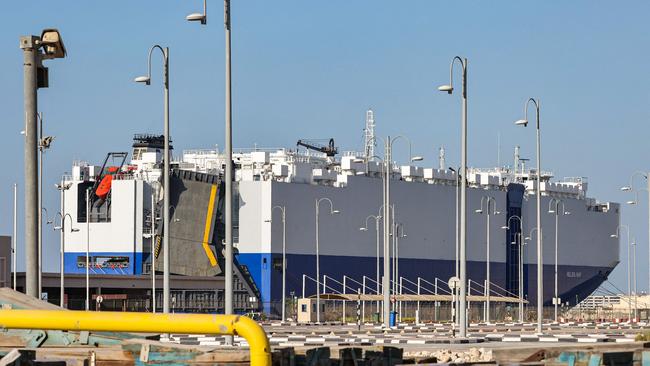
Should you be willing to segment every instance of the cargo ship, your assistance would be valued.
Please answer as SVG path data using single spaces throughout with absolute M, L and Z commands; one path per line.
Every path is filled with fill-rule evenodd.
M 390 179 L 391 275 L 394 281 L 438 283 L 457 275 L 458 170 L 447 167 L 443 149 L 435 167 L 383 163 L 376 156 L 374 130 L 366 134 L 364 151 L 338 153 L 333 140 L 323 143 L 301 139 L 295 148 L 234 149 L 235 180 L 233 210 L 236 290 L 235 304 L 255 301 L 260 310 L 277 317 L 282 297 L 314 295 L 317 284 L 330 280 L 324 292 L 342 291 L 341 282 L 365 284 L 364 293 L 374 292 L 382 275 L 383 242 L 383 179 Z M 558 296 L 563 304 L 575 305 L 599 287 L 619 262 L 619 240 L 615 235 L 620 221 L 619 203 L 599 201 L 587 195 L 588 182 L 585 177 L 557 179 L 549 172 L 527 169 L 516 147 L 512 165 L 489 168 L 469 168 L 467 176 L 467 242 L 468 278 L 475 284 L 485 284 L 489 235 L 490 283 L 510 295 L 522 294 L 530 303 L 536 303 L 536 212 L 535 189 L 539 186 L 542 196 L 542 230 L 544 274 L 544 305 L 553 304 L 556 260 L 557 256 Z M 65 273 L 85 273 L 87 248 L 90 274 L 115 275 L 143 275 L 162 270 L 161 240 L 163 136 L 135 135 L 131 152 L 108 153 L 103 165 L 74 161 L 71 174 L 62 178 L 68 188 L 62 201 L 62 212 L 69 214 L 77 230 L 65 232 Z M 190 276 L 223 276 L 223 172 L 226 162 L 223 153 L 217 149 L 183 151 L 171 163 L 170 251 L 171 273 Z M 318 224 L 320 280 L 316 281 L 316 228 Z M 283 294 L 283 271 L 287 279 Z M 235 308 L 251 308 L 249 303 Z

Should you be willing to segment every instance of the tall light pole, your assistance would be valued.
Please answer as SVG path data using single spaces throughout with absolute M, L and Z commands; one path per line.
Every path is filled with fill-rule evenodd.
M 272 208 L 272 210 L 279 209 L 281 213 L 282 227 L 282 285 L 281 313 L 282 321 L 283 323 L 286 319 L 286 267 L 287 263 L 286 258 L 286 206 L 281 206 L 277 205 Z M 272 223 L 272 219 L 270 219 L 265 221 L 271 223 Z
M 89 311 L 90 296 L 89 281 L 89 271 L 90 261 L 89 257 L 90 253 L 90 211 L 92 206 L 90 202 L 90 193 L 91 189 L 90 187 L 86 189 L 86 247 L 85 270 L 85 277 L 86 293 L 85 310 Z
M 316 280 L 317 309 L 317 322 L 320 323 L 320 271 L 319 244 L 319 219 L 320 203 L 324 201 L 328 202 L 330 206 L 330 214 L 332 215 L 340 213 L 340 211 L 334 209 L 332 200 L 326 197 L 315 199 L 315 213 L 316 221 L 315 219 L 316 243 Z
M 455 241 L 455 273 L 454 275 L 457 279 L 459 276 L 459 197 L 461 181 L 460 174 L 459 175 L 460 168 L 456 169 L 449 167 L 448 169 L 454 172 L 456 176 L 455 183 Z M 458 306 L 458 297 L 454 296 L 455 300 L 453 303 L 452 308 L 457 310 Z M 458 318 L 456 315 L 455 320 L 456 325 L 458 325 Z M 455 292 L 458 290 L 454 287 L 453 291 Z
M 650 173 L 646 173 L 638 171 L 633 173 L 630 177 L 630 181 L 629 185 L 621 188 L 622 191 L 635 191 L 635 197 L 634 201 L 628 201 L 627 204 L 638 204 L 638 191 L 644 191 L 648 192 L 648 223 L 647 227 L 648 231 L 648 259 L 650 264 L 650 180 L 648 177 Z M 634 189 L 632 184 L 634 177 L 639 175 L 645 178 L 647 186 L 644 188 Z M 650 294 L 650 266 L 648 266 L 648 291 Z
M 540 122 L 540 104 L 539 99 L 530 98 L 525 102 L 524 113 L 524 118 L 515 122 L 516 125 L 520 125 L 526 127 L 528 124 L 528 105 L 532 102 L 535 108 L 536 114 L 536 162 L 537 166 L 536 171 L 537 178 L 536 185 L 536 203 L 537 219 L 536 226 L 538 231 L 537 240 L 537 257 L 538 261 L 537 266 L 537 332 L 541 334 L 543 330 L 542 328 L 543 318 L 543 256 L 541 218 L 541 174 Z
M 65 268 L 65 261 L 64 257 L 65 251 L 65 227 L 66 229 L 65 220 L 68 217 L 72 226 L 73 220 L 70 214 L 66 213 L 62 214 L 60 212 L 56 214 L 60 217 L 60 225 L 54 227 L 54 230 L 60 230 L 61 234 L 60 235 L 60 307 L 63 308 L 65 307 L 65 282 L 64 278 Z M 69 232 L 79 232 L 79 229 L 71 227 Z
M 389 135 L 384 142 L 385 146 L 384 163 L 385 167 L 384 171 L 385 175 L 384 183 L 385 201 L 383 207 L 384 211 L 383 215 L 384 219 L 384 257 L 383 264 L 384 268 L 382 284 L 383 298 L 383 324 L 386 328 L 390 326 L 390 297 L 391 289 L 390 283 L 391 279 L 390 262 L 390 239 L 392 222 L 386 218 L 390 217 L 391 200 L 390 195 L 390 182 L 392 174 L 392 147 L 395 141 L 401 138 L 407 141 L 409 148 L 409 161 L 420 161 L 424 159 L 419 156 L 414 157 L 412 154 L 412 145 L 409 139 L 401 135 L 391 138 Z M 393 206 L 393 220 L 395 210 Z
M 486 213 L 486 279 L 485 288 L 486 298 L 484 319 L 486 323 L 490 323 L 490 263 L 491 259 L 490 254 L 490 217 L 493 215 L 497 215 L 500 213 L 496 207 L 496 200 L 490 196 L 483 196 L 481 199 L 480 209 L 475 210 L 476 213 L 481 214 Z M 485 204 L 485 211 L 484 207 Z
M 450 83 L 439 87 L 438 90 L 452 94 L 454 89 L 453 86 L 453 68 L 456 61 L 458 61 L 462 68 L 462 103 L 461 136 L 461 159 L 460 176 L 461 182 L 460 203 L 459 266 L 460 284 L 459 289 L 460 293 L 459 300 L 459 307 L 460 337 L 464 338 L 467 337 L 467 277 L 466 234 L 467 204 L 466 206 L 467 170 L 467 77 L 468 59 L 457 56 L 452 59 L 450 66 Z
M 559 225 L 559 215 L 568 215 L 571 213 L 565 210 L 564 201 L 556 198 L 552 198 L 549 202 L 549 208 L 548 213 L 555 215 L 555 244 L 554 267 L 554 297 L 553 301 L 554 307 L 554 322 L 558 322 L 558 305 L 561 301 L 558 297 L 558 247 Z M 562 209 L 560 210 L 560 204 Z
M 231 25 L 230 0 L 224 0 L 225 55 L 225 153 L 226 157 L 225 180 L 225 205 L 224 209 L 225 223 L 225 314 L 233 314 L 233 252 L 232 197 L 233 172 L 232 151 L 232 98 L 231 75 Z M 194 13 L 187 16 L 185 20 L 192 21 L 198 21 L 203 25 L 207 24 L 207 5 L 205 0 L 204 5 L 203 13 Z M 232 344 L 232 337 L 227 337 L 227 343 Z
M 523 258 L 524 260 L 523 249 L 524 241 L 522 240 L 523 222 L 521 216 L 515 215 L 511 215 L 507 221 L 507 225 L 500 227 L 505 230 L 512 230 L 511 221 L 514 219 L 519 222 L 519 232 L 515 233 L 514 241 L 509 244 L 514 245 L 518 245 L 518 287 L 519 309 L 519 322 L 523 324 L 523 314 L 524 310 L 523 301 L 524 298 L 523 293 Z
M 620 238 L 620 230 L 625 228 L 627 235 L 627 271 L 628 293 L 628 299 L 629 297 L 628 306 L 628 319 L 632 318 L 631 295 L 632 290 L 631 279 L 631 268 L 630 245 L 630 230 L 629 225 L 618 225 L 616 232 L 610 235 L 610 237 L 618 239 Z
M 62 180 L 61 183 L 56 185 L 56 187 L 61 193 L 61 211 L 57 214 L 61 217 L 61 221 L 59 227 L 55 226 L 54 229 L 57 230 L 57 229 L 61 231 L 60 236 L 60 307 L 64 308 L 64 298 L 65 294 L 64 279 L 65 257 L 64 259 L 65 251 L 65 218 L 69 216 L 71 224 L 73 222 L 72 217 L 66 213 L 65 208 L 65 191 L 71 187 L 71 183 L 66 184 L 64 180 Z M 80 230 L 75 228 L 71 228 L 71 232 L 77 232 Z
M 632 249 L 632 269 L 633 283 L 634 305 L 634 322 L 638 321 L 637 320 L 638 314 L 637 297 L 638 299 L 637 286 L 636 261 L 636 239 L 634 238 L 633 237 L 631 245 Z
M 24 152 L 25 218 L 25 258 L 26 262 L 25 275 L 25 294 L 40 299 L 38 275 L 39 271 L 38 252 L 38 235 L 39 231 L 38 222 L 39 213 L 37 158 L 38 141 L 37 136 L 37 92 L 40 87 L 48 87 L 48 71 L 42 64 L 43 60 L 65 57 L 66 51 L 61 37 L 57 29 L 44 29 L 40 37 L 32 35 L 20 37 L 20 47 L 23 52 L 24 86 L 25 137 Z
M 39 299 L 42 295 L 42 276 L 43 258 L 42 235 L 43 227 L 42 212 L 44 209 L 42 204 L 43 190 L 44 163 L 43 159 L 45 150 L 49 149 L 54 138 L 53 136 L 43 136 L 43 125 L 44 119 L 42 111 L 41 113 L 37 114 L 39 122 L 39 138 L 38 142 L 39 160 L 39 180 L 38 193 L 39 201 L 38 230 L 38 287 Z
M 150 228 L 151 232 L 150 237 L 150 251 L 151 263 L 152 285 L 152 294 L 151 298 L 152 306 L 152 312 L 155 313 L 156 311 L 156 278 L 155 255 L 155 221 L 156 223 L 155 196 L 152 188 L 151 201 L 151 212 L 150 216 L 151 222 Z
M 379 295 L 380 287 L 380 232 L 379 227 L 380 221 L 383 217 L 380 215 L 368 215 L 365 220 L 365 226 L 360 228 L 361 231 L 368 231 L 368 220 L 372 219 L 375 221 L 376 239 L 376 291 Z M 376 311 L 379 312 L 379 300 L 376 303 Z
M 17 287 L 17 271 L 16 267 L 17 263 L 17 259 L 16 255 L 17 249 L 17 185 L 15 182 L 13 185 L 13 227 L 12 246 L 11 251 L 12 249 L 12 266 L 13 290 L 16 291 Z
M 161 52 L 164 60 L 164 143 L 163 190 L 163 291 L 163 313 L 169 313 L 170 301 L 170 264 L 169 231 L 170 188 L 169 179 L 170 169 L 169 124 L 169 48 L 160 46 L 156 44 L 149 49 L 148 56 L 148 71 L 147 76 L 142 76 L 135 78 L 135 81 L 149 86 L 151 82 L 151 59 L 152 53 L 156 48 Z

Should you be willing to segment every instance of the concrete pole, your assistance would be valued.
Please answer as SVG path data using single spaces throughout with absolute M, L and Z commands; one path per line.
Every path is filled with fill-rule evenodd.
M 537 319 L 537 332 L 542 334 L 543 312 L 543 243 L 542 241 L 543 233 L 541 225 L 541 157 L 540 120 L 540 105 L 539 100 L 535 100 L 536 108 L 536 118 L 537 126 L 536 130 L 537 170 L 536 208 L 537 212 L 537 227 L 538 231 L 537 240 L 537 255 L 538 259 L 537 268 Z
M 524 311 L 523 294 L 523 269 L 524 263 L 523 265 L 524 255 L 524 246 L 522 238 L 521 232 L 518 232 L 516 238 L 519 242 L 519 272 L 519 315 L 519 322 L 523 324 L 524 314 L 523 316 Z M 523 225 L 520 223 L 521 228 L 523 229 Z
M 638 316 L 638 311 L 637 300 L 638 296 L 637 289 L 637 284 L 636 263 L 636 240 L 634 239 L 632 244 L 633 258 L 633 282 L 634 304 L 634 320 L 636 323 Z
M 42 221 L 43 213 L 42 197 L 43 181 L 43 155 L 44 151 L 43 140 L 43 114 L 38 112 L 37 117 L 39 124 L 38 151 L 39 158 L 38 161 L 39 162 L 38 181 L 38 294 L 39 300 L 42 296 L 42 242 L 43 220 Z
M 648 200 L 648 264 L 649 262 L 648 269 L 648 293 L 650 293 L 650 172 L 646 173 L 647 186 Z
M 170 313 L 170 250 L 169 246 L 170 226 L 170 175 L 170 153 L 169 142 L 170 138 L 169 95 L 169 47 L 163 48 L 164 60 L 164 125 L 164 144 L 163 201 L 163 313 Z
M 383 303 L 383 323 L 384 327 L 389 327 L 390 315 L 390 233 L 390 221 L 389 216 L 390 194 L 390 173 L 389 169 L 391 169 L 390 163 L 391 159 L 390 142 L 390 135 L 385 142 L 385 154 L 384 158 L 385 170 L 385 201 L 383 206 L 384 210 L 383 220 L 384 226 L 383 259 L 383 274 L 382 281 Z
M 17 251 L 17 185 L 15 182 L 13 185 L 13 225 L 12 248 L 12 264 L 13 290 L 16 291 L 17 287 L 17 271 L 16 267 L 17 263 L 17 259 L 16 255 Z
M 231 61 L 231 29 L 230 0 L 224 0 L 224 18 L 226 58 L 225 63 L 225 86 L 226 90 L 225 103 L 225 138 L 226 168 L 225 177 L 226 181 L 225 204 L 225 314 L 233 314 L 233 224 L 232 220 L 233 212 L 233 177 L 232 154 L 232 114 Z M 227 344 L 232 344 L 232 337 L 226 337 Z
M 467 263 L 466 246 L 466 238 L 467 200 L 466 196 L 467 192 L 467 71 L 468 61 L 465 57 L 462 62 L 463 68 L 462 87 L 462 118 L 461 179 L 460 206 L 460 310 L 460 337 L 463 338 L 467 337 L 467 274 L 466 267 Z
M 553 299 L 554 307 L 554 322 L 558 322 L 558 246 L 559 214 L 559 201 L 555 200 L 555 238 L 554 271 L 554 301 Z M 564 212 L 564 203 L 562 206 Z
M 486 241 L 486 256 L 487 260 L 486 277 L 486 283 L 485 287 L 486 295 L 486 314 L 485 319 L 486 323 L 490 324 L 490 261 L 491 260 L 490 253 L 490 221 L 491 211 L 490 203 L 493 199 L 489 198 L 486 201 L 487 216 Z
M 85 270 L 85 277 L 86 293 L 85 310 L 88 311 L 89 309 L 90 298 L 89 281 L 89 270 L 90 262 L 89 258 L 90 252 L 90 212 L 91 208 L 90 197 L 90 188 L 86 188 L 86 247 Z
M 320 279 L 319 256 L 319 205 L 317 200 L 315 205 L 316 213 L 315 230 L 316 228 L 316 288 L 317 318 L 317 323 L 320 323 L 320 289 L 319 283 Z
M 287 264 L 286 257 L 286 206 L 282 206 L 282 223 L 283 227 L 282 248 L 282 308 L 282 321 L 284 322 L 286 319 L 286 268 Z
M 379 222 L 379 218 L 375 217 L 376 239 L 377 252 L 376 261 L 376 294 L 380 294 L 380 239 Z M 379 313 L 379 301 L 377 301 L 376 304 L 376 312 Z
M 65 207 L 65 182 L 62 178 L 60 185 L 61 195 L 61 214 L 60 237 L 60 307 L 64 308 L 65 287 L 64 284 L 64 266 L 65 262 L 64 258 L 65 250 L 65 220 L 66 216 Z
M 20 41 L 20 46 L 23 51 L 24 61 L 24 89 L 25 135 L 24 153 L 25 217 L 25 258 L 26 262 L 25 275 L 25 294 L 39 299 L 38 288 L 38 201 L 37 148 L 37 69 L 41 62 L 38 45 L 36 44 L 41 40 L 36 36 L 21 36 Z

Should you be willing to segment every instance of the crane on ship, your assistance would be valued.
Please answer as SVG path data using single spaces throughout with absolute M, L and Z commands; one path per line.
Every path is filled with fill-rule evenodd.
M 301 139 L 297 141 L 297 146 L 302 146 L 308 149 L 326 154 L 326 156 L 331 157 L 335 156 L 338 152 L 338 148 L 335 145 L 334 139 L 330 138 L 328 142 L 325 145 L 325 140 L 315 140 Z

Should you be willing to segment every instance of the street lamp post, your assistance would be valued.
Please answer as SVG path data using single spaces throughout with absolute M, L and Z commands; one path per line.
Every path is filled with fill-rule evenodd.
M 43 159 L 45 150 L 49 149 L 54 138 L 53 136 L 43 136 L 43 126 L 44 118 L 42 112 L 38 114 L 39 126 L 39 138 L 38 142 L 39 158 L 39 178 L 38 195 L 39 199 L 38 232 L 38 287 L 39 299 L 42 295 L 42 278 L 43 256 L 42 234 L 43 228 L 42 212 L 44 209 L 42 204 L 43 190 L 44 163 Z
M 89 309 L 90 298 L 89 281 L 89 270 L 90 262 L 89 258 L 90 252 L 90 211 L 92 206 L 90 202 L 90 193 L 91 189 L 90 187 L 86 189 L 86 246 L 85 269 L 85 277 L 86 293 L 85 310 L 88 311 Z
M 630 230 L 629 225 L 618 225 L 615 233 L 610 235 L 610 237 L 618 239 L 620 238 L 620 230 L 625 228 L 627 235 L 627 271 L 628 293 L 628 319 L 631 319 L 632 315 L 631 298 L 632 287 L 631 282 L 631 273 L 630 242 Z
M 319 287 L 320 275 L 319 252 L 319 206 L 322 201 L 327 201 L 330 206 L 330 214 L 332 215 L 337 214 L 341 211 L 334 209 L 333 205 L 332 200 L 326 197 L 315 200 L 316 218 L 315 222 L 316 224 L 316 280 L 317 284 L 316 288 L 317 302 L 317 322 L 320 323 L 320 292 Z
M 486 323 L 490 323 L 490 295 L 491 297 L 490 288 L 490 243 L 490 217 L 493 215 L 498 215 L 500 212 L 496 208 L 496 200 L 490 196 L 483 196 L 481 199 L 480 209 L 475 210 L 476 213 L 481 214 L 486 213 L 486 275 L 485 292 L 486 296 L 484 320 Z M 483 208 L 485 202 L 485 212 Z
M 537 166 L 536 171 L 537 176 L 536 189 L 537 219 L 536 226 L 538 231 L 537 238 L 537 257 L 538 261 L 537 266 L 537 332 L 541 334 L 543 330 L 542 328 L 543 318 L 543 254 L 542 239 L 541 216 L 541 170 L 540 125 L 540 103 L 538 99 L 530 98 L 525 102 L 524 113 L 524 119 L 516 121 L 515 124 L 526 127 L 528 123 L 528 107 L 531 102 L 534 104 L 536 113 L 536 162 Z
M 467 77 L 468 59 L 457 56 L 452 59 L 450 66 L 450 84 L 441 86 L 437 89 L 452 95 L 453 91 L 453 68 L 456 61 L 459 62 L 462 68 L 462 92 L 461 153 L 461 160 L 460 175 L 461 179 L 460 208 L 459 260 L 460 284 L 459 289 L 460 293 L 459 300 L 460 304 L 459 308 L 460 337 L 464 338 L 467 337 L 467 277 L 466 234 L 466 222 L 467 216 L 466 195 L 467 181 L 466 177 L 467 167 Z
M 65 252 L 65 227 L 66 229 L 65 221 L 66 217 L 70 219 L 70 223 L 72 226 L 73 220 L 70 214 L 66 213 L 62 214 L 59 211 L 58 215 L 62 218 L 61 219 L 60 225 L 53 228 L 56 230 L 60 230 L 60 269 L 60 307 L 63 308 L 65 307 L 64 297 L 65 299 L 65 282 L 64 278 L 65 266 L 64 268 L 65 262 L 64 256 Z M 71 227 L 69 232 L 79 232 L 79 229 Z M 62 212 L 66 212 L 63 209 L 62 207 Z
M 393 217 L 392 223 L 388 219 L 384 219 L 384 271 L 382 283 L 383 299 L 383 322 L 385 327 L 390 327 L 390 296 L 391 292 L 390 285 L 391 278 L 390 273 L 390 242 L 391 228 L 394 222 L 395 209 L 393 205 L 392 210 Z M 401 138 L 407 141 L 409 148 L 409 161 L 420 161 L 424 159 L 419 156 L 414 157 L 412 154 L 412 145 L 410 140 L 406 136 L 399 135 L 392 138 L 389 135 L 385 141 L 385 154 L 384 158 L 385 172 L 385 189 L 385 201 L 383 206 L 384 212 L 382 216 L 388 218 L 390 214 L 391 205 L 390 190 L 390 181 L 392 174 L 392 147 L 395 141 Z
M 61 223 L 58 229 L 61 230 L 60 239 L 60 307 L 64 308 L 64 298 L 65 294 L 64 287 L 64 271 L 65 257 L 64 259 L 65 251 L 65 218 L 70 216 L 70 220 L 72 224 L 72 217 L 66 213 L 65 208 L 65 191 L 69 189 L 72 184 L 70 183 L 66 184 L 62 179 L 61 183 L 56 185 L 56 187 L 61 193 L 61 210 L 58 214 L 61 218 Z M 71 232 L 78 232 L 79 230 L 71 227 Z M 55 231 L 57 228 L 55 225 Z
M 285 311 L 286 305 L 286 267 L 287 263 L 286 258 L 286 206 L 281 206 L 277 205 L 272 208 L 272 210 L 278 209 L 281 211 L 282 227 L 283 232 L 282 237 L 282 289 L 281 310 L 282 322 L 286 321 L 286 315 Z M 272 223 L 272 219 L 267 220 L 267 222 Z
M 524 241 L 522 240 L 523 222 L 521 216 L 515 215 L 509 217 L 507 221 L 507 225 L 500 227 L 505 230 L 511 230 L 511 220 L 515 219 L 519 222 L 519 226 L 520 230 L 516 234 L 513 242 L 509 243 L 512 245 L 518 245 L 518 283 L 519 313 L 519 322 L 523 324 L 523 314 L 524 310 L 523 297 L 523 258 L 524 260 L 523 249 Z
M 12 249 L 12 266 L 13 290 L 16 291 L 17 287 L 17 271 L 16 267 L 17 263 L 17 255 L 16 257 L 17 249 L 17 185 L 15 182 L 13 185 L 13 227 L 12 246 L 11 251 Z
M 558 251 L 559 221 L 559 215 L 567 215 L 571 213 L 565 210 L 564 201 L 560 199 L 552 198 L 549 202 L 549 208 L 548 213 L 555 215 L 555 244 L 554 267 L 554 297 L 553 301 L 554 307 L 554 322 L 558 322 L 558 305 L 561 300 L 558 296 Z M 562 209 L 560 212 L 560 206 L 561 205 Z
M 38 193 L 37 150 L 40 144 L 37 138 L 37 93 L 39 88 L 48 86 L 48 73 L 42 62 L 47 59 L 64 58 L 66 54 L 66 50 L 59 32 L 55 29 L 44 29 L 40 37 L 33 35 L 20 37 L 20 47 L 23 52 L 25 133 L 24 148 L 24 183 L 25 189 L 24 193 L 25 201 L 24 208 L 25 224 L 25 293 L 30 297 L 40 298 L 39 287 L 39 245 L 38 236 L 40 231 L 39 224 L 40 215 Z
M 151 81 L 151 57 L 154 49 L 158 49 L 162 54 L 164 61 L 164 133 L 164 155 L 163 160 L 164 164 L 163 179 L 163 277 L 163 313 L 169 313 L 170 297 L 170 267 L 169 228 L 170 191 L 169 176 L 170 172 L 169 121 L 169 48 L 160 46 L 156 44 L 149 49 L 148 58 L 148 71 L 147 76 L 142 76 L 135 78 L 136 82 L 144 83 L 146 85 L 150 85 Z
M 225 225 L 225 248 L 224 252 L 225 266 L 225 314 L 233 314 L 233 227 L 232 221 L 233 207 L 233 171 L 232 148 L 232 96 L 231 73 L 231 23 L 230 0 L 224 0 L 225 55 L 225 153 L 226 157 L 225 178 L 225 203 L 224 207 Z M 203 13 L 193 13 L 187 16 L 185 20 L 192 21 L 197 21 L 203 25 L 207 24 L 207 5 L 206 0 L 203 1 Z M 226 339 L 227 344 L 232 344 L 233 339 L 229 335 Z
M 372 218 L 375 222 L 376 238 L 376 289 L 378 295 L 380 291 L 380 237 L 379 224 L 382 217 L 381 215 L 370 215 L 366 217 L 365 226 L 360 228 L 361 231 L 368 231 L 368 220 Z M 379 312 L 379 300 L 376 303 L 376 312 Z
M 633 283 L 634 305 L 634 322 L 638 322 L 638 311 L 637 300 L 638 296 L 637 289 L 637 285 L 636 262 L 636 240 L 634 237 L 631 244 L 632 250 L 632 267 Z
M 648 179 L 650 173 L 646 173 L 639 171 L 633 173 L 630 177 L 630 181 L 629 185 L 621 188 L 622 191 L 635 191 L 635 197 L 634 201 L 627 201 L 628 204 L 638 204 L 638 191 L 644 191 L 648 192 L 648 226 L 647 224 L 648 232 L 648 259 L 650 263 L 650 179 Z M 639 175 L 642 176 L 646 179 L 647 188 L 634 189 L 632 184 L 635 176 Z M 650 293 L 650 266 L 648 266 L 648 290 Z

